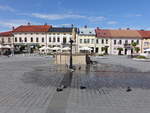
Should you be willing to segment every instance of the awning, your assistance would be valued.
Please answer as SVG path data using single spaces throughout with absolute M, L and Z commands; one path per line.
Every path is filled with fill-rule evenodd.
M 71 49 L 69 47 L 65 47 L 61 49 L 64 50 L 66 51 Z
M 91 51 L 92 49 L 88 47 L 81 47 L 83 48 L 79 48 L 79 50 Z

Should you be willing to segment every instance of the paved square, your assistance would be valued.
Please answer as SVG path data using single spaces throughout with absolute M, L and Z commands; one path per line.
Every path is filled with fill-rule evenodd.
M 95 65 L 88 67 L 82 66 L 80 70 L 77 68 L 71 77 L 65 66 L 60 66 L 52 65 L 52 57 L 28 56 L 16 56 L 8 58 L 0 56 L 0 113 L 149 113 L 150 109 L 150 62 L 146 62 L 134 61 L 125 57 L 109 56 L 104 59 L 96 59 L 99 63 Z M 56 88 L 61 84 L 65 84 L 69 86 L 61 92 L 56 92 Z M 130 92 L 126 92 L 127 86 L 131 87 L 132 91 Z M 79 86 L 85 86 L 86 89 L 81 90 Z

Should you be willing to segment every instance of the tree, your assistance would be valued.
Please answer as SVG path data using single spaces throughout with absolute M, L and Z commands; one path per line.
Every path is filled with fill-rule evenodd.
M 103 54 L 108 54 L 108 47 L 110 46 L 104 46 L 106 47 L 102 47 L 102 51 L 106 52 Z
M 135 48 L 136 53 L 139 53 L 140 49 L 139 47 L 135 47 L 134 50 Z
M 140 50 L 140 48 L 135 46 L 139 45 L 135 42 L 132 42 L 131 44 L 134 50 L 134 52 L 135 50 L 137 54 Z
M 118 55 L 121 55 L 121 53 L 123 50 L 123 48 L 119 47 L 118 49 L 117 47 L 118 53 Z

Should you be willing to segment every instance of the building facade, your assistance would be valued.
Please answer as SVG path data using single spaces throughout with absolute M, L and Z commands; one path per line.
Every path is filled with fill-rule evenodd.
M 123 55 L 128 55 L 134 53 L 143 53 L 145 49 L 146 49 L 150 48 L 150 31 L 138 30 L 132 30 L 128 29 L 124 30 L 121 29 L 115 30 L 95 28 L 89 28 L 86 26 L 82 28 L 76 29 L 78 28 L 68 27 L 53 27 L 50 25 L 33 25 L 27 24 L 29 25 L 22 25 L 16 28 L 11 31 L 5 32 L 0 33 L 0 45 L 8 45 L 12 47 L 13 48 L 20 50 L 26 50 L 31 51 L 31 49 L 38 49 L 43 46 L 50 47 L 50 48 L 57 47 L 63 48 L 71 46 L 70 45 L 70 41 L 72 38 L 73 42 L 73 48 L 75 52 L 80 52 L 81 48 L 87 47 L 90 48 L 90 52 L 92 53 L 101 54 L 107 54 L 118 55 L 119 53 Z
M 95 52 L 96 44 L 96 38 L 95 34 L 96 36 L 95 29 L 93 28 L 87 28 L 86 26 L 83 28 L 79 28 L 77 40 L 78 48 L 78 52 L 80 52 L 80 48 L 87 47 L 91 48 L 91 52 L 94 53 Z

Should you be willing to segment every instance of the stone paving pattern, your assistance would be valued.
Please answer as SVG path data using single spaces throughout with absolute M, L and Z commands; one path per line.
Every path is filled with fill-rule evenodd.
M 70 87 L 66 88 L 61 92 L 56 92 L 56 88 L 60 85 L 66 76 L 68 76 L 68 72 L 65 66 L 60 66 L 52 65 L 52 58 L 44 56 L 45 57 L 35 56 L 27 56 L 23 57 L 19 56 L 9 57 L 11 58 L 4 57 L 0 57 L 0 113 L 149 113 L 150 109 L 150 69 L 147 67 L 150 67 L 150 62 L 140 62 L 134 61 L 125 57 L 118 57 L 110 56 L 105 59 L 95 59 L 100 63 L 87 68 L 87 71 L 83 65 L 80 70 L 77 69 L 74 73 L 73 71 L 72 81 L 70 81 Z M 132 90 L 131 92 L 126 92 L 127 86 L 130 86 Z M 80 89 L 80 86 L 86 86 L 87 88 L 83 90 Z

